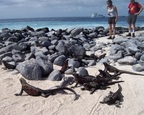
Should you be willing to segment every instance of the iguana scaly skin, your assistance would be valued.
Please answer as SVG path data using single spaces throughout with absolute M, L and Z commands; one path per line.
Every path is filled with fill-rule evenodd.
M 110 65 L 110 64 L 103 62 L 105 63 L 103 63 L 105 67 L 104 71 L 107 71 L 112 72 L 117 75 L 118 74 L 119 75 L 124 73 L 134 75 L 140 75 L 144 76 L 144 74 L 141 74 L 128 71 L 118 69 L 115 67 Z
M 105 103 L 109 105 L 113 105 L 113 104 L 117 106 L 118 107 L 120 107 L 122 100 L 123 102 L 123 97 L 124 97 L 121 92 L 122 92 L 122 88 L 120 84 L 118 84 L 118 90 L 116 92 L 112 92 L 110 91 L 109 95 L 104 98 L 103 101 L 102 101 L 99 103 L 105 104 Z
M 78 74 L 74 72 L 74 73 L 71 74 L 74 76 L 74 79 L 76 83 L 74 87 L 77 87 L 78 84 L 83 85 L 85 83 L 87 83 L 92 82 L 96 80 L 96 77 L 92 76 L 94 77 L 90 76 L 85 76 L 83 77 Z
M 20 81 L 22 86 L 20 93 L 14 95 L 19 96 L 21 96 L 24 90 L 28 95 L 33 96 L 40 96 L 47 97 L 51 95 L 54 95 L 60 91 L 65 90 L 67 90 L 73 93 L 75 96 L 74 100 L 76 100 L 78 98 L 78 94 L 72 89 L 67 87 L 64 87 L 60 88 L 62 87 L 57 87 L 53 89 L 43 90 L 39 88 L 33 86 L 27 83 L 25 79 L 21 78 L 20 77 Z
M 65 61 L 63 65 L 60 70 L 60 71 L 63 75 L 65 71 L 66 71 L 68 67 L 68 59 L 66 60 Z

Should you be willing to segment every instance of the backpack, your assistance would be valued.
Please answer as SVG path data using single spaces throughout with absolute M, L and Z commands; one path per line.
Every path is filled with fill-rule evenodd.
M 136 3 L 137 11 L 136 9 L 137 13 L 141 10 L 140 9 L 138 5 L 138 2 L 134 2 Z

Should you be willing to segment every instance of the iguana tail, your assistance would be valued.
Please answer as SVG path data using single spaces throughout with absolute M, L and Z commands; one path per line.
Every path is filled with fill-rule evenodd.
M 55 93 L 62 90 L 67 90 L 73 93 L 75 96 L 74 100 L 77 100 L 79 96 L 73 89 L 66 87 L 57 87 L 59 88 L 52 89 L 44 90 L 45 93 Z

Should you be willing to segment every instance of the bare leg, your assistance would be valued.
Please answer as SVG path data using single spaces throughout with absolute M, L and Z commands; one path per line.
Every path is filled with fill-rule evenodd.
M 18 96 L 21 96 L 23 92 L 23 91 L 22 87 L 20 93 L 14 95 Z
M 112 36 L 112 24 L 109 24 L 109 36 Z
M 113 38 L 115 38 L 116 30 L 115 24 L 113 24 Z
M 136 29 L 135 24 L 132 24 L 132 37 L 135 37 L 135 31 Z
M 129 32 L 133 31 L 132 30 L 132 27 L 129 23 Z
M 132 28 L 132 24 L 130 24 L 128 25 L 129 33 L 125 36 L 131 36 Z
M 135 32 L 136 26 L 135 28 L 135 24 L 132 24 L 132 32 Z
M 109 24 L 109 35 L 108 39 L 112 39 L 112 24 Z

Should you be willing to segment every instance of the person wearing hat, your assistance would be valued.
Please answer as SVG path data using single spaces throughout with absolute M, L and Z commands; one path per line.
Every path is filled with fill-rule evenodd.
M 118 14 L 117 7 L 114 5 L 113 4 L 111 0 L 107 0 L 107 5 L 108 17 L 109 31 L 109 35 L 108 39 L 114 39 L 115 38 L 116 30 L 116 23 L 118 18 Z
M 127 20 L 129 27 L 128 25 L 129 31 L 129 33 L 125 36 L 130 36 L 135 37 L 135 29 L 136 29 L 135 25 L 137 18 L 138 15 L 142 12 L 143 8 L 141 4 L 137 2 L 134 1 L 136 0 L 130 0 L 130 2 L 128 6 L 128 11 L 129 15 L 128 16 L 128 20 Z

